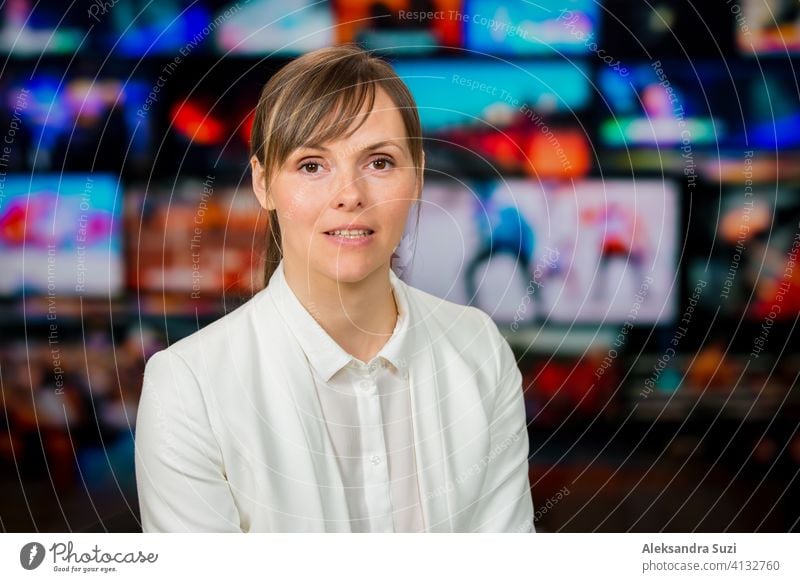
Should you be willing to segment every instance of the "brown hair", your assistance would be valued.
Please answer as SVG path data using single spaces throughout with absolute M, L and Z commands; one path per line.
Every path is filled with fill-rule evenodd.
M 262 90 L 255 111 L 250 144 L 250 157 L 255 156 L 265 171 L 267 192 L 276 172 L 296 148 L 311 143 L 323 143 L 342 136 L 365 102 L 369 100 L 367 112 L 373 108 L 377 84 L 387 92 L 401 114 L 407 134 L 407 143 L 420 188 L 422 184 L 422 131 L 416 104 L 410 91 L 388 62 L 370 54 L 353 44 L 345 44 L 313 51 L 291 61 L 271 77 Z M 270 210 L 265 257 L 264 281 L 265 287 L 282 258 L 281 235 L 277 211 Z M 348 135 L 357 130 L 366 119 L 365 115 L 360 122 Z

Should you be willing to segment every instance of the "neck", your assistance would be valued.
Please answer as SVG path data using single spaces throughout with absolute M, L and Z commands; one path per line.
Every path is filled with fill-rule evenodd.
M 391 336 L 397 321 L 398 308 L 395 301 L 389 276 L 389 263 L 358 282 L 342 282 L 315 274 L 311 269 L 303 268 L 296 270 L 284 260 L 284 274 L 286 281 L 303 306 L 329 335 L 347 352 L 364 362 L 368 362 L 383 346 Z

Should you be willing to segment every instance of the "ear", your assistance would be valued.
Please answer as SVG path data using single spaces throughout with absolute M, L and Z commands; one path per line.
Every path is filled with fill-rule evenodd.
M 261 206 L 266 210 L 271 210 L 275 209 L 274 203 L 271 196 L 268 194 L 266 186 L 266 172 L 254 154 L 250 159 L 252 182 L 253 190 Z

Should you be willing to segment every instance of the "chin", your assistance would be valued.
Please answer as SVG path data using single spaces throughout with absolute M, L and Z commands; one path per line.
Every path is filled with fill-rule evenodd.
M 331 262 L 325 269 L 331 278 L 341 283 L 356 283 L 364 279 L 375 271 L 381 262 L 367 257 L 362 257 L 344 258 L 340 257 L 339 259 L 333 258 Z

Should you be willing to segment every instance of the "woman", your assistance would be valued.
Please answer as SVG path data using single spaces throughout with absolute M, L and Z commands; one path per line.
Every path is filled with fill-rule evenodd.
M 411 206 L 420 201 L 424 160 L 418 114 L 411 93 L 389 65 L 351 45 L 310 52 L 286 65 L 265 86 L 256 109 L 251 144 L 253 189 L 270 220 L 265 287 L 237 310 L 152 356 L 146 366 L 136 432 L 136 473 L 144 531 L 370 532 L 533 531 L 533 511 L 528 478 L 528 445 L 520 373 L 511 350 L 488 315 L 476 308 L 447 302 L 405 284 L 391 269 L 392 254 L 399 245 Z

